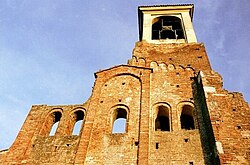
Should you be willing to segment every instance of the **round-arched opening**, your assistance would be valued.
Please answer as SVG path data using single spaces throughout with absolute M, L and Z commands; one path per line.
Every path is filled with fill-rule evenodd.
M 75 123 L 74 126 L 72 134 L 75 135 L 79 135 L 81 131 L 82 126 L 84 118 L 84 112 L 82 110 L 78 110 L 74 112 Z
M 193 107 L 189 105 L 185 105 L 182 107 L 182 111 L 180 119 L 181 121 L 181 129 L 190 130 L 195 129 L 193 114 Z
M 156 116 L 155 123 L 155 131 L 170 131 L 170 126 L 169 113 L 169 109 L 166 107 L 161 105 L 161 106 L 156 107 L 158 108 L 157 118 Z
M 125 109 L 121 108 L 116 108 L 114 114 L 113 119 L 114 123 L 113 121 L 112 133 L 124 133 L 126 132 L 127 118 L 127 111 Z
M 177 17 L 173 16 L 160 16 L 162 17 L 158 17 L 154 19 L 153 18 L 152 25 L 152 40 L 165 39 L 184 39 L 184 33 L 183 31 L 181 19 Z
M 54 136 L 58 127 L 59 123 L 60 120 L 62 115 L 61 112 L 55 111 L 57 112 L 54 112 L 51 114 L 52 122 L 50 125 L 51 125 L 51 130 L 50 131 L 49 136 Z

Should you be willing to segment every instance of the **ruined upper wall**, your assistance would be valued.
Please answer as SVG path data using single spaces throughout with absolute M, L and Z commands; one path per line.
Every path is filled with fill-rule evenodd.
M 235 92 L 230 92 L 222 88 L 222 80 L 221 76 L 217 73 L 212 71 L 205 71 L 200 74 L 200 78 L 199 82 L 203 86 L 204 96 L 198 95 L 198 99 L 204 97 L 203 102 L 199 101 L 197 103 L 198 106 L 204 106 L 203 110 L 207 109 L 209 116 L 209 121 L 205 121 L 211 123 L 213 132 L 216 142 L 217 151 L 220 158 L 221 164 L 250 164 L 250 124 L 249 120 L 250 116 L 250 108 L 248 103 L 244 99 L 241 93 Z
M 73 164 L 74 160 L 75 153 L 76 153 L 80 137 L 79 136 L 82 130 L 76 135 L 73 134 L 74 127 L 76 122 L 82 118 L 82 122 L 83 121 L 88 103 L 84 104 L 78 105 L 59 105 L 55 106 L 39 105 L 33 105 L 18 135 L 16 139 L 10 148 L 6 151 L 0 153 L 0 164 L 40 164 L 49 163 L 53 164 L 58 163 L 65 164 L 69 163 Z M 53 134 L 50 134 L 53 126 L 56 126 Z M 81 126 L 84 127 L 84 122 Z M 56 125 L 57 121 L 59 123 Z

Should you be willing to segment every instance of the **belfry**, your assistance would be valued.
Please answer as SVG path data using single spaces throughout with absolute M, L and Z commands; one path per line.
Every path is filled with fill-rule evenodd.
M 77 105 L 59 105 L 55 106 L 41 105 L 33 105 L 14 143 L 8 150 L 0 151 L 0 164 L 46 164 L 107 165 L 113 164 L 118 165 L 148 165 L 198 165 L 207 164 L 211 165 L 222 164 L 250 164 L 250 110 L 249 106 L 240 93 L 226 91 L 223 87 L 222 77 L 212 69 L 203 44 L 197 42 L 192 23 L 194 8 L 193 4 L 183 4 L 179 5 L 168 5 L 142 6 L 138 7 L 139 29 L 139 39 L 127 64 L 115 66 L 95 73 L 95 81 L 91 96 L 85 103 Z M 80 129 L 76 134 L 74 130 L 76 123 L 80 124 Z

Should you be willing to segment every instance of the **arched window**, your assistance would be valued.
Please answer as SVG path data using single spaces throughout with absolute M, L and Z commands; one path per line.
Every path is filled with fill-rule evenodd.
M 158 106 L 158 111 L 157 116 L 155 120 L 155 130 L 158 131 L 170 131 L 170 126 L 169 113 L 169 109 L 167 107 L 160 105 L 162 106 Z
M 182 107 L 182 111 L 180 119 L 181 121 L 181 129 L 190 130 L 195 129 L 193 114 L 193 107 L 189 105 L 185 105 Z
M 125 109 L 121 108 L 117 108 L 115 111 L 113 117 L 113 119 L 114 123 L 113 121 L 112 133 L 124 133 L 126 132 L 127 118 L 127 111 Z
M 184 39 L 184 35 L 182 26 L 181 19 L 177 17 L 173 16 L 162 16 L 154 19 L 152 25 L 152 40 L 165 39 Z
M 72 134 L 75 135 L 79 135 L 82 127 L 84 116 L 84 112 L 82 110 L 78 110 L 74 112 L 74 121 L 75 119 L 74 123 L 75 122 Z
M 57 112 L 53 112 L 50 117 L 51 117 L 50 121 L 48 120 L 49 123 L 48 124 L 52 126 L 50 126 L 51 128 L 49 135 L 50 136 L 54 136 L 56 133 L 59 123 L 60 120 L 62 115 L 61 112 L 55 111 Z

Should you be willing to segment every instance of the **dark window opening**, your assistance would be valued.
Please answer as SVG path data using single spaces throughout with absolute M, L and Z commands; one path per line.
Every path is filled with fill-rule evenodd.
M 181 119 L 181 128 L 186 130 L 190 130 L 195 129 L 194 121 L 193 116 L 193 108 L 191 106 L 187 105 L 183 106 L 183 107 L 180 119 Z
M 189 165 L 193 165 L 195 164 L 191 161 L 190 163 L 189 161 Z
M 159 143 L 156 143 L 156 149 L 159 149 Z
M 71 134 L 75 135 L 79 135 L 82 127 L 84 116 L 84 112 L 80 110 L 79 110 L 75 112 L 74 111 L 75 122 L 73 130 L 73 133 Z
M 184 39 L 184 35 L 182 26 L 181 19 L 177 17 L 171 16 L 164 16 L 156 18 L 153 20 L 152 29 L 152 40 L 163 39 Z
M 163 131 L 170 131 L 170 125 L 169 116 L 169 112 L 168 108 L 163 106 L 159 106 L 158 108 L 158 112 L 157 117 L 155 121 L 155 130 L 158 131 L 158 130 Z
M 52 126 L 50 131 L 49 136 L 54 136 L 58 127 L 60 119 L 61 119 L 62 114 L 59 112 L 55 112 L 52 114 L 53 120 L 53 126 Z
M 194 129 L 194 124 L 193 117 L 188 115 L 183 114 L 181 117 L 181 121 L 182 129 L 190 130 Z
M 117 108 L 114 115 L 114 122 L 113 124 L 112 133 L 124 133 L 126 132 L 127 118 L 127 111 L 125 109 L 121 108 Z
M 137 140 L 135 143 L 135 146 L 138 146 L 139 144 L 139 142 Z

